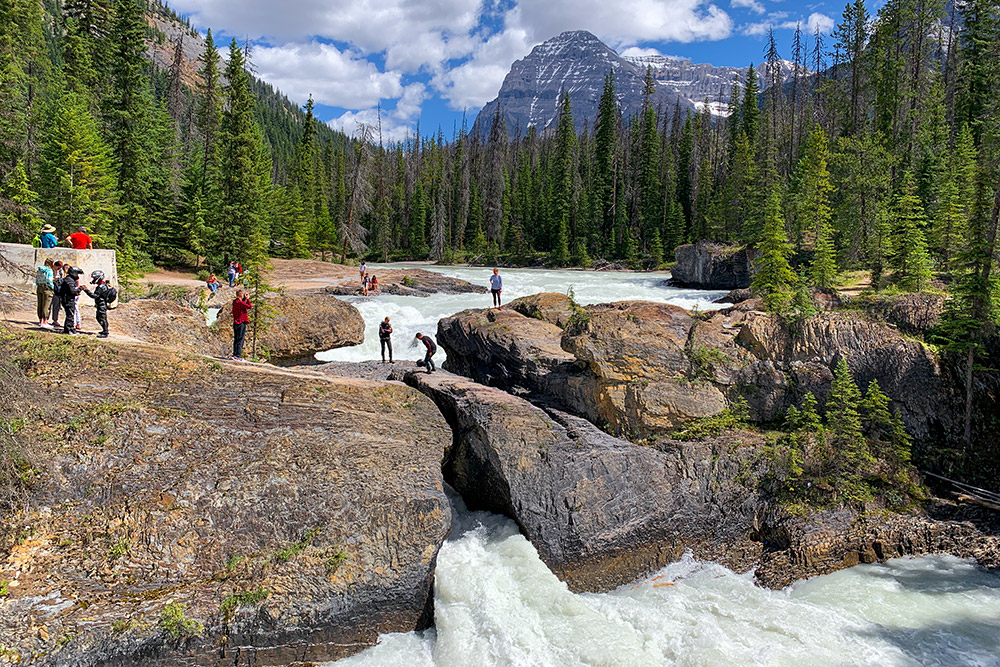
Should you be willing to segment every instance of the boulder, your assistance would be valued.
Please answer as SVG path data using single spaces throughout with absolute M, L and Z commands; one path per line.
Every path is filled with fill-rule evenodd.
M 661 442 L 656 448 L 640 446 L 604 433 L 587 421 L 554 409 L 543 410 L 511 394 L 445 373 L 409 373 L 405 381 L 434 399 L 452 427 L 456 439 L 447 460 L 446 478 L 470 507 L 504 514 L 514 519 L 548 566 L 575 591 L 610 590 L 679 558 L 686 549 L 741 570 L 748 569 L 758 558 L 761 546 L 749 539 L 749 528 L 762 507 L 747 466 L 759 436 L 739 434 L 712 442 Z
M 357 345 L 363 342 L 365 325 L 362 317 L 354 306 L 320 290 L 268 294 L 265 303 L 271 316 L 259 341 L 259 347 L 270 360 L 283 363 L 307 362 L 318 352 L 345 346 Z M 232 301 L 223 306 L 218 315 L 217 323 L 212 327 L 216 337 L 230 350 L 232 345 Z M 248 328 L 247 350 L 252 343 L 252 331 Z
M 755 256 L 753 249 L 748 247 L 727 245 L 703 240 L 696 243 L 679 246 L 675 251 L 676 264 L 671 271 L 671 283 L 681 286 L 714 290 L 746 288 L 750 287 L 753 273 L 752 263 Z
M 380 292 L 393 295 L 425 297 L 435 294 L 486 293 L 488 289 L 482 285 L 476 285 L 460 279 L 443 275 L 436 272 L 420 269 L 408 269 L 404 271 L 393 269 L 383 271 L 381 270 L 374 274 L 378 279 Z M 326 288 L 327 293 L 342 296 L 361 296 L 361 289 L 356 279 L 339 285 L 331 285 Z
M 342 658 L 375 643 L 380 634 L 426 628 L 432 621 L 432 581 L 438 549 L 450 531 L 451 513 L 441 474 L 442 459 L 452 440 L 450 431 L 433 402 L 402 383 L 337 379 L 253 365 L 218 361 L 145 346 L 18 334 L 2 338 L 2 358 L 17 360 L 0 377 L 15 377 L 25 428 L 20 454 L 31 464 L 33 481 L 16 513 L 0 501 L 0 576 L 10 593 L 0 600 L 0 644 L 9 660 L 57 665 L 279 665 L 316 663 Z
M 559 293 L 540 293 L 517 299 L 508 303 L 506 307 L 528 317 L 544 321 L 563 329 L 568 325 L 573 314 L 572 301 L 567 295 Z

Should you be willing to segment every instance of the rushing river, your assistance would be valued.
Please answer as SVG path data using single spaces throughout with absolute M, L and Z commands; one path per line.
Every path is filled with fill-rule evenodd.
M 378 645 L 340 663 L 336 666 L 450 666 L 697 665 L 957 665 L 1000 666 L 1000 576 L 981 571 L 974 564 L 947 556 L 927 556 L 853 568 L 772 592 L 754 585 L 752 577 L 688 557 L 635 584 L 604 594 L 574 594 L 550 572 L 512 521 L 496 515 L 466 511 L 456 499 L 453 534 L 440 550 L 435 581 L 435 628 L 423 632 L 383 635 Z M 724 293 L 665 288 L 662 275 L 504 269 L 504 301 L 542 291 L 567 292 L 570 286 L 581 304 L 640 299 L 708 309 Z M 393 324 L 398 358 L 420 356 L 407 345 L 417 331 L 435 334 L 438 320 L 464 309 L 491 305 L 488 293 L 421 297 L 387 296 L 351 299 L 367 321 L 365 344 L 319 354 L 321 360 L 358 361 L 378 358 L 377 323 L 388 314 Z M 453 267 L 432 269 L 486 286 L 490 270 Z
M 458 501 L 453 534 L 439 552 L 435 585 L 435 628 L 426 631 L 382 636 L 377 646 L 335 664 L 339 667 L 378 666 L 430 667 L 619 665 L 625 667 L 652 665 L 893 665 L 1000 666 L 1000 576 L 987 573 L 971 563 L 948 556 L 897 559 L 881 565 L 864 565 L 798 583 L 778 592 L 755 586 L 751 576 L 687 557 L 643 581 L 604 594 L 574 594 L 550 572 L 511 520 L 492 514 L 462 511 Z
M 664 286 L 666 274 L 537 270 L 533 269 L 504 269 L 500 272 L 504 280 L 503 299 L 504 303 L 520 297 L 543 292 L 567 293 L 571 287 L 577 301 L 583 305 L 623 300 L 645 300 L 670 303 L 689 308 L 711 309 L 721 307 L 711 302 L 725 295 L 725 291 L 688 290 Z M 450 295 L 435 294 L 428 297 L 408 297 L 389 295 L 344 298 L 359 310 L 366 323 L 365 342 L 361 345 L 318 353 L 317 358 L 323 361 L 361 361 L 381 358 L 377 333 L 378 323 L 388 315 L 394 328 L 393 340 L 397 357 L 418 358 L 422 355 L 412 343 L 416 332 L 428 333 L 436 337 L 437 321 L 465 309 L 491 306 L 491 294 L 474 294 Z M 488 287 L 491 270 L 487 268 L 435 267 L 422 265 L 418 268 L 434 271 Z M 370 272 L 376 275 L 387 266 L 369 265 Z M 436 358 L 440 362 L 444 356 L 443 349 Z M 407 265 L 390 265 L 394 270 Z

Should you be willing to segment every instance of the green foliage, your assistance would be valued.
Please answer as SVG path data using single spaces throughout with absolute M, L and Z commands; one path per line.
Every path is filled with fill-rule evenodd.
M 410 275 L 404 275 L 400 282 L 402 286 L 410 288 L 415 287 L 419 282 Z
M 749 410 L 745 399 L 741 398 L 716 415 L 695 420 L 671 433 L 670 437 L 679 440 L 688 441 L 699 440 L 717 436 L 726 431 L 749 428 Z
M 921 202 L 915 193 L 915 186 L 912 175 L 908 174 L 904 179 L 902 190 L 895 200 L 892 236 L 892 244 L 893 252 L 890 264 L 894 270 L 893 281 L 903 289 L 909 291 L 918 291 L 927 286 L 931 277 L 931 267 L 924 234 L 926 221 Z
M 277 562 L 282 563 L 286 563 L 310 545 L 315 538 L 321 531 L 320 527 L 314 527 L 305 532 L 301 538 L 297 541 L 285 546 L 276 552 L 274 557 Z
M 161 613 L 159 626 L 175 639 L 202 635 L 205 629 L 202 623 L 194 619 L 188 618 L 186 614 L 187 604 L 174 602 L 165 606 Z
M 237 609 L 241 607 L 257 605 L 270 596 L 270 591 L 262 587 L 258 587 L 257 589 L 244 591 L 227 596 L 222 602 L 220 606 L 220 615 L 224 622 L 228 623 Z
M 335 553 L 327 559 L 324 563 L 327 572 L 332 573 L 337 571 L 342 564 L 348 560 L 348 554 L 342 551 Z
M 788 260 L 791 252 L 784 226 L 784 222 L 781 212 L 779 194 L 773 190 L 768 199 L 765 214 L 763 235 L 758 248 L 757 271 L 753 279 L 752 288 L 754 292 L 762 297 L 765 308 L 772 312 L 779 313 L 787 312 L 791 307 L 797 278 L 792 270 Z

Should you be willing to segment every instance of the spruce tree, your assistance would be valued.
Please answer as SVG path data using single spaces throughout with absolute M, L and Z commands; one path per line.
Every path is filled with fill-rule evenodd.
M 831 443 L 833 447 L 833 465 L 838 478 L 839 492 L 853 500 L 863 500 L 867 494 L 860 482 L 875 462 L 863 433 L 860 414 L 861 394 L 850 372 L 845 359 L 841 358 L 835 366 L 826 407 L 825 422 L 831 436 Z
M 225 78 L 228 83 L 226 88 L 227 106 L 219 129 L 217 149 L 218 163 L 213 191 L 217 194 L 212 219 L 218 235 L 213 255 L 220 265 L 236 259 L 261 279 L 266 264 L 267 232 L 264 203 L 268 199 L 270 163 L 255 116 L 255 105 L 242 49 L 234 38 L 230 45 Z
M 113 230 L 112 221 L 116 214 L 117 191 L 110 153 L 100 136 L 97 124 L 84 98 L 77 93 L 67 92 L 53 106 L 52 117 L 44 138 L 39 174 L 41 206 L 61 237 L 83 226 L 99 236 L 110 234 Z
M 797 212 L 803 225 L 808 225 L 815 252 L 813 261 L 810 266 L 810 281 L 814 286 L 828 288 L 835 284 L 837 275 L 836 251 L 833 243 L 832 213 L 830 205 L 830 196 L 834 188 L 830 181 L 830 174 L 828 168 L 828 151 L 826 135 L 820 126 L 816 124 L 806 141 L 804 154 L 798 165 Z
M 613 72 L 609 71 L 605 78 L 604 87 L 599 103 L 594 140 L 594 174 L 592 203 L 595 213 L 596 228 L 602 241 L 602 247 L 606 253 L 614 250 L 609 244 L 614 234 L 614 192 L 618 115 L 618 105 L 615 90 Z
M 904 177 L 902 188 L 895 201 L 892 232 L 893 236 L 892 243 L 893 253 L 890 264 L 894 271 L 893 281 L 903 289 L 909 291 L 919 291 L 927 286 L 931 278 L 930 259 L 928 255 L 924 234 L 926 223 L 922 205 L 915 193 L 915 185 L 911 174 L 907 173 Z
M 199 71 L 201 81 L 198 85 L 198 96 L 196 125 L 202 136 L 201 170 L 198 195 L 203 198 L 206 196 L 206 187 L 210 180 L 212 171 L 216 163 L 216 138 L 221 122 L 223 110 L 221 59 L 213 38 L 210 28 L 205 36 L 205 49 L 200 59 L 202 65 Z
M 565 266 L 569 264 L 570 256 L 570 226 L 576 214 L 576 201 L 577 139 L 575 131 L 569 94 L 564 90 L 561 98 L 559 118 L 556 135 L 556 159 L 554 165 L 553 185 L 554 193 L 552 260 L 557 266 Z
M 788 242 L 781 207 L 780 194 L 773 189 L 768 197 L 764 214 L 764 227 L 761 240 L 757 247 L 758 255 L 755 261 L 757 271 L 753 278 L 752 289 L 754 293 L 761 296 L 765 309 L 777 313 L 785 313 L 790 309 L 797 278 L 790 266 L 788 259 L 791 253 L 791 246 Z
M 5 200 L 6 204 L 0 211 L 0 238 L 22 243 L 30 241 L 39 231 L 42 225 L 42 220 L 39 212 L 35 205 L 38 195 L 30 187 L 26 173 L 22 164 L 18 162 L 0 187 L 0 199 Z

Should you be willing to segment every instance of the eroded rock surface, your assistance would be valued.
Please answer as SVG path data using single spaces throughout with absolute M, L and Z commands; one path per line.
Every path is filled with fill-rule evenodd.
M 374 273 L 378 279 L 380 292 L 387 294 L 424 297 L 437 294 L 486 293 L 488 289 L 483 285 L 476 285 L 464 280 L 443 275 L 439 273 L 421 269 L 411 269 L 405 270 L 392 269 L 384 271 L 378 271 Z M 331 294 L 345 296 L 361 295 L 361 288 L 357 281 L 328 286 L 325 290 Z
M 231 348 L 215 336 L 207 325 L 205 315 L 198 311 L 167 300 L 142 300 L 129 300 L 110 312 L 110 325 L 113 331 L 119 332 L 142 341 L 193 353 L 214 356 L 225 356 Z
M 671 271 L 671 279 L 674 284 L 696 288 L 717 290 L 722 289 L 730 290 L 750 287 L 753 273 L 752 263 L 754 258 L 753 250 L 742 246 L 731 246 L 710 241 L 702 240 L 694 244 L 682 245 L 675 250 L 676 265 Z
M 3 337 L 4 378 L 16 376 L 24 422 L 23 454 L 37 472 L 23 504 L 0 521 L 0 579 L 8 581 L 9 596 L 0 599 L 0 646 L 23 661 L 49 665 L 139 664 L 280 665 L 320 662 L 346 656 L 374 643 L 379 633 L 415 630 L 431 623 L 431 587 L 437 552 L 449 531 L 451 515 L 441 476 L 441 463 L 452 434 L 431 400 L 399 383 L 326 378 L 243 364 L 224 363 L 143 346 L 109 345 L 87 340 L 19 334 Z M 192 624 L 173 637 L 162 617 L 169 605 Z
M 272 313 L 258 344 L 270 360 L 287 363 L 310 360 L 315 353 L 335 348 L 361 344 L 364 340 L 365 321 L 354 306 L 321 290 L 269 294 L 265 300 L 265 305 Z M 217 323 L 212 327 L 216 337 L 230 350 L 232 345 L 232 302 L 228 301 L 218 315 Z M 251 343 L 252 330 L 248 328 L 248 350 Z
M 953 426 L 946 420 L 962 412 L 954 406 L 955 396 L 931 351 L 888 325 L 872 321 L 855 311 L 825 312 L 792 325 L 775 316 L 739 306 L 694 316 L 678 306 L 637 301 L 587 306 L 574 325 L 564 328 L 512 311 L 468 310 L 439 322 L 438 341 L 448 352 L 445 368 L 486 384 L 546 396 L 613 433 L 642 437 L 668 432 L 693 419 L 717 414 L 737 400 L 746 399 L 752 418 L 763 422 L 781 418 L 789 406 L 798 403 L 811 390 L 823 404 L 832 378 L 831 368 L 843 356 L 862 389 L 875 379 L 901 410 L 906 426 L 917 439 L 933 439 Z
M 608 590 L 679 558 L 685 549 L 739 569 L 748 569 L 759 553 L 759 545 L 748 539 L 748 530 L 761 506 L 745 464 L 760 437 L 741 433 L 709 443 L 661 442 L 656 448 L 640 446 L 604 433 L 585 420 L 554 409 L 545 411 L 520 398 L 447 373 L 409 373 L 405 381 L 434 399 L 454 429 L 455 443 L 447 462 L 446 476 L 472 509 L 485 509 L 512 517 L 537 549 L 542 560 L 575 590 Z

